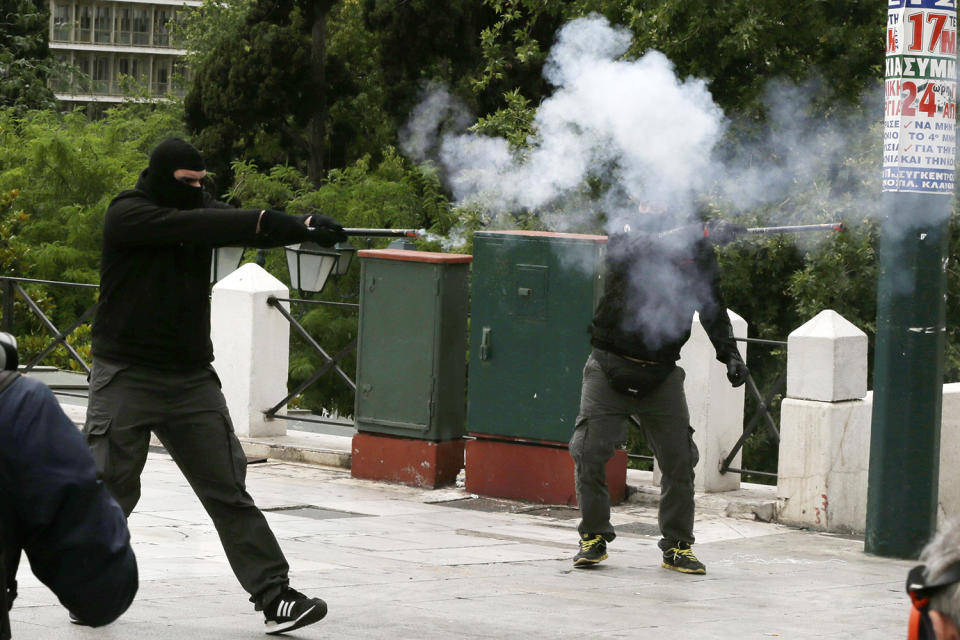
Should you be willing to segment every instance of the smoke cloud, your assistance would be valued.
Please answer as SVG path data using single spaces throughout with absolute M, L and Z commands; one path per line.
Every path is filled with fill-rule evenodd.
M 622 230 L 625 223 L 665 229 L 689 221 L 700 201 L 722 202 L 724 210 L 735 214 L 760 206 L 788 201 L 781 218 L 765 220 L 770 224 L 813 222 L 812 213 L 824 212 L 839 195 L 860 216 L 877 209 L 880 169 L 880 144 L 868 163 L 843 163 L 849 152 L 880 119 L 882 91 L 865 99 L 877 107 L 856 111 L 829 124 L 810 115 L 810 103 L 819 95 L 816 83 L 801 87 L 775 82 L 767 91 L 768 118 L 765 129 L 754 133 L 755 145 L 722 152 L 718 146 L 732 124 L 713 100 L 703 79 L 677 77 L 674 65 L 660 52 L 652 51 L 637 59 L 621 59 L 631 43 L 631 33 L 595 15 L 569 22 L 558 33 L 543 71 L 556 90 L 538 106 L 534 122 L 535 137 L 527 149 L 516 150 L 505 139 L 466 132 L 469 115 L 444 88 L 432 86 L 402 135 L 401 147 L 412 160 L 437 162 L 458 204 L 474 207 L 492 218 L 503 212 L 535 211 L 553 231 L 579 230 L 589 226 L 600 212 L 607 218 L 607 232 Z M 797 189 L 805 190 L 804 208 L 789 200 Z M 651 217 L 637 214 L 640 207 L 670 214 Z M 833 179 L 830 185 L 815 183 L 829 168 Z

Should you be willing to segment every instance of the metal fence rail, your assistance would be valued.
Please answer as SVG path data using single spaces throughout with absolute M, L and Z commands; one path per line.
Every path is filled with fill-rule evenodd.
M 273 307 L 289 322 L 291 326 L 323 360 L 323 365 L 308 378 L 272 407 L 264 412 L 265 417 L 323 424 L 341 424 L 340 422 L 319 418 L 277 413 L 288 401 L 300 394 L 324 375 L 332 370 L 343 383 L 355 394 L 356 390 L 356 382 L 337 364 L 346 356 L 357 349 L 357 338 L 355 338 L 332 356 L 312 337 L 295 317 L 283 306 L 282 302 L 339 307 L 359 311 L 359 304 L 305 299 L 279 298 L 271 295 L 267 300 L 268 304 Z
M 76 361 L 88 375 L 91 367 L 68 341 L 67 337 L 83 324 L 89 321 L 99 304 L 96 302 L 82 313 L 79 319 L 66 330 L 60 331 L 23 287 L 21 283 L 51 285 L 98 289 L 100 285 L 0 276 L 0 290 L 3 294 L 2 315 L 0 319 L 0 330 L 12 333 L 15 296 L 22 298 L 32 313 L 38 317 L 48 332 L 53 335 L 54 340 L 29 362 L 21 368 L 25 371 L 31 371 L 59 345 L 63 345 L 72 359 Z
M 769 410 L 770 404 L 775 396 L 785 391 L 786 379 L 785 369 L 775 381 L 764 397 L 759 390 L 752 376 L 748 373 L 747 382 L 747 387 L 758 403 L 757 409 L 744 428 L 742 434 L 726 457 L 721 461 L 719 470 L 721 474 L 729 472 L 777 479 L 777 474 L 772 472 L 731 467 L 730 465 L 743 446 L 746 441 L 754 432 L 761 421 L 765 424 L 775 440 L 779 445 L 780 435 L 778 427 Z M 788 342 L 753 338 L 734 338 L 738 341 L 771 346 L 786 346 Z

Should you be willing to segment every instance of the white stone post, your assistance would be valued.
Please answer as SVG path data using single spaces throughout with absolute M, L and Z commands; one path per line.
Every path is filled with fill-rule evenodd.
M 215 357 L 214 366 L 222 382 L 222 388 L 237 436 L 267 436 L 286 435 L 286 423 L 282 419 L 267 420 L 263 413 L 287 395 L 287 385 L 289 354 L 289 323 L 278 311 L 266 302 L 269 297 L 287 298 L 289 292 L 285 285 L 258 265 L 251 263 L 242 266 L 214 286 L 211 307 L 211 333 Z M 286 309 L 289 303 L 282 303 Z
M 685 375 L 684 389 L 690 415 L 690 423 L 694 430 L 693 438 L 701 457 L 695 468 L 695 490 L 701 492 L 717 492 L 735 490 L 740 486 L 740 474 L 733 473 L 719 474 L 720 463 L 728 454 L 742 433 L 743 425 L 745 385 L 734 389 L 726 376 L 726 366 L 716 359 L 716 351 L 700 321 L 699 314 L 694 314 L 690 338 L 682 349 L 678 365 L 684 369 Z M 747 322 L 733 311 L 728 311 L 735 337 L 747 338 Z M 746 343 L 737 342 L 742 357 L 746 360 Z M 660 470 L 655 462 L 654 483 L 660 484 Z M 740 467 L 739 452 L 731 466 Z
M 940 523 L 960 517 L 960 465 L 956 464 L 960 456 L 960 383 L 950 383 L 943 386 L 939 473 L 938 518 Z
M 862 331 L 834 311 L 824 310 L 788 336 L 787 395 L 781 406 L 781 439 L 779 447 L 777 495 L 780 500 L 779 520 L 825 531 L 842 532 L 862 532 L 865 528 L 872 400 L 867 391 L 867 337 Z

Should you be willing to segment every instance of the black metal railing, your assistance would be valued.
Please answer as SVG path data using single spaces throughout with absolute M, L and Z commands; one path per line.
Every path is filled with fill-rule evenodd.
M 0 276 L 0 291 L 3 299 L 0 320 L 0 330 L 12 333 L 15 297 L 19 296 L 52 336 L 54 340 L 22 367 L 23 371 L 31 371 L 59 346 L 63 345 L 70 357 L 89 375 L 90 366 L 67 339 L 78 327 L 89 321 L 95 312 L 98 302 L 91 304 L 71 326 L 61 331 L 44 312 L 36 300 L 24 289 L 23 284 L 37 284 L 97 289 L 100 285 Z
M 775 380 L 765 395 L 758 388 L 752 376 L 748 374 L 747 389 L 757 402 L 756 410 L 744 426 L 742 434 L 726 457 L 720 461 L 720 473 L 734 473 L 776 479 L 778 473 L 766 471 L 731 467 L 732 462 L 743 447 L 747 439 L 754 433 L 761 422 L 766 425 L 775 441 L 779 444 L 780 440 L 779 427 L 770 411 L 771 403 L 775 397 L 785 391 L 786 371 L 784 370 Z M 754 338 L 734 338 L 738 341 L 769 346 L 786 346 L 788 342 Z M 654 462 L 654 456 L 632 453 L 628 453 L 628 459 Z M 640 427 L 640 421 L 631 415 L 630 420 L 636 427 Z
M 356 349 L 357 341 L 356 337 L 332 356 L 309 334 L 299 321 L 283 306 L 282 302 L 310 305 L 330 306 L 359 311 L 359 304 L 318 300 L 287 298 L 279 298 L 271 295 L 267 300 L 268 304 L 273 307 L 289 322 L 291 326 L 321 358 L 323 363 L 313 374 L 294 388 L 289 394 L 263 413 L 266 417 L 322 424 L 342 424 L 341 422 L 310 416 L 282 414 L 277 412 L 289 401 L 303 392 L 331 370 L 355 395 L 357 383 L 337 364 Z
M 757 402 L 757 407 L 750 419 L 745 425 L 742 433 L 732 449 L 720 463 L 719 473 L 723 474 L 728 472 L 777 479 L 777 473 L 743 468 L 735 468 L 730 466 L 736 456 L 740 452 L 748 438 L 754 433 L 762 421 L 765 425 L 778 445 L 780 441 L 779 428 L 770 411 L 771 403 L 775 397 L 785 391 L 786 383 L 786 368 L 783 372 L 778 376 L 765 395 L 760 392 L 752 376 L 748 374 L 747 381 L 747 389 Z M 781 341 L 753 338 L 735 338 L 735 340 L 748 343 L 779 347 L 788 345 L 786 341 Z

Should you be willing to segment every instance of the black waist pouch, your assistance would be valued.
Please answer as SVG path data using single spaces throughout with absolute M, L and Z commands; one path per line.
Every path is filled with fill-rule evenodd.
M 645 363 L 637 362 L 603 350 L 595 349 L 593 354 L 612 387 L 619 392 L 637 398 L 645 396 L 657 389 L 676 367 L 676 363 Z

